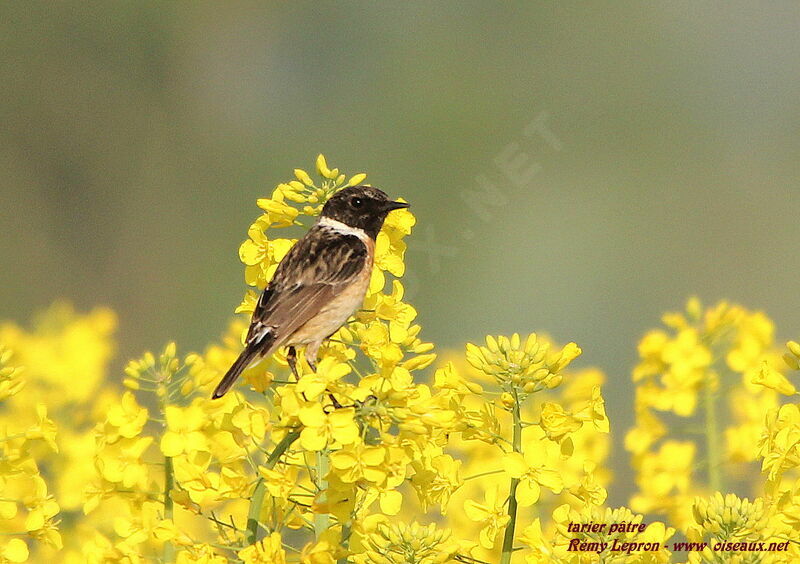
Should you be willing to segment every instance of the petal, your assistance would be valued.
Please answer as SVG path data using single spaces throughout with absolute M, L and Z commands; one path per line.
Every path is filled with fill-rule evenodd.
M 334 452 L 330 456 L 330 461 L 332 466 L 337 469 L 341 470 L 349 468 L 357 464 L 358 462 L 358 458 L 356 453 L 348 450 L 342 450 Z
M 367 447 L 362 451 L 361 459 L 366 465 L 371 466 L 378 466 L 384 461 L 386 453 L 385 449 L 381 447 Z
M 326 382 L 316 375 L 304 375 L 296 385 L 296 392 L 304 395 L 308 401 L 315 401 L 324 392 L 327 386 Z
M 253 266 L 258 264 L 263 260 L 265 255 L 264 250 L 259 247 L 255 242 L 249 239 L 242 243 L 239 249 L 239 255 L 241 262 L 248 266 Z
M 326 417 L 321 406 L 318 402 L 310 405 L 304 405 L 299 409 L 298 414 L 300 421 L 307 427 L 322 427 L 326 421 Z
M 464 503 L 464 511 L 468 518 L 473 521 L 480 522 L 487 518 L 488 513 L 483 505 L 479 504 L 473 500 L 466 500 Z
M 536 481 L 543 486 L 546 487 L 555 493 L 560 493 L 563 489 L 563 480 L 561 474 L 557 471 L 553 469 L 542 468 L 536 472 Z
M 392 490 L 384 493 L 380 498 L 380 507 L 382 512 L 387 515 L 397 515 L 400 511 L 402 503 L 402 496 L 399 491 Z
M 161 451 L 166 456 L 174 457 L 181 454 L 184 449 L 183 447 L 184 443 L 181 435 L 167 430 L 162 437 L 160 444 Z
M 529 469 L 521 453 L 512 452 L 503 457 L 503 465 L 506 472 L 513 478 L 520 478 Z
M 3 557 L 14 563 L 21 563 L 26 561 L 29 556 L 29 550 L 26 543 L 22 540 L 17 538 L 13 538 L 3 547 L 2 554 Z
M 540 489 L 539 484 L 526 478 L 519 483 L 516 492 L 516 498 L 519 504 L 524 507 L 532 505 L 538 501 L 540 494 Z
M 312 451 L 318 451 L 324 449 L 327 443 L 327 436 L 323 429 L 319 427 L 306 427 L 301 432 L 300 439 L 300 444 L 306 449 Z

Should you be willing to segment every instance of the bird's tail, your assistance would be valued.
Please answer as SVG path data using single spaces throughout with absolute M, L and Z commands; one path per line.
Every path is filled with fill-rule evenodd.
M 248 366 L 257 355 L 259 351 L 254 347 L 249 346 L 244 349 L 217 386 L 212 395 L 212 399 L 218 399 L 228 392 L 240 375 Z

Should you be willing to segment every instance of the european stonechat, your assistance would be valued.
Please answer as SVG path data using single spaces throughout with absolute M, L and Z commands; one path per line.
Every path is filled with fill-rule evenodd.
M 261 295 L 253 314 L 243 350 L 216 388 L 212 397 L 219 398 L 229 390 L 243 370 L 255 359 L 271 355 L 281 346 L 288 346 L 287 359 L 297 379 L 295 346 L 305 345 L 305 357 L 310 367 L 315 371 L 318 350 L 324 340 L 333 335 L 362 304 L 369 284 L 373 265 L 376 238 L 388 214 L 393 210 L 409 207 L 407 203 L 390 200 L 382 190 L 367 186 L 353 186 L 337 191 L 325 204 L 318 220 L 301 239 L 296 242 L 279 264 L 273 277 Z

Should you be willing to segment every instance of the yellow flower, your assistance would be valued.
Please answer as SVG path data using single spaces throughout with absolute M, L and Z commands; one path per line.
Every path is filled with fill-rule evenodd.
M 69 304 L 57 303 L 40 316 L 41 321 L 31 333 L 11 324 L 0 325 L 0 342 L 13 351 L 18 366 L 24 366 L 30 394 L 36 395 L 38 400 L 46 405 L 61 405 L 67 400 L 83 402 L 90 398 L 104 379 L 106 366 L 114 351 L 110 338 L 116 327 L 116 315 L 108 309 L 98 308 L 86 315 L 77 315 Z
M 684 496 L 688 493 L 691 482 L 692 468 L 694 464 L 695 445 L 691 442 L 666 441 L 657 453 L 646 453 L 634 461 L 638 472 L 638 483 L 641 491 L 632 498 L 631 506 L 634 510 L 647 513 L 656 511 L 665 512 L 675 509 L 685 509 L 681 504 L 686 500 Z
M 486 490 L 485 495 L 485 502 L 481 504 L 471 500 L 465 501 L 464 508 L 466 516 L 473 521 L 480 523 L 482 526 L 479 537 L 481 546 L 488 549 L 493 549 L 497 535 L 504 529 L 510 518 L 505 509 L 505 501 L 501 501 L 498 487 L 494 487 Z
M 403 352 L 401 346 L 397 343 L 392 341 L 389 326 L 379 321 L 375 321 L 362 326 L 358 330 L 358 335 L 361 341 L 361 348 L 364 353 L 371 358 L 376 360 L 379 366 L 385 369 L 390 369 L 397 365 L 403 358 Z
M 516 492 L 516 498 L 519 504 L 524 507 L 532 505 L 538 501 L 540 494 L 540 486 L 544 486 L 555 493 L 560 493 L 563 488 L 563 481 L 559 472 L 554 468 L 547 467 L 545 463 L 548 457 L 548 451 L 547 443 L 540 441 L 530 441 L 525 446 L 525 455 L 515 452 L 507 453 L 503 459 L 503 465 L 506 472 L 512 477 L 520 480 Z
M 637 455 L 646 451 L 657 441 L 667 433 L 667 429 L 658 417 L 651 410 L 646 407 L 647 402 L 640 397 L 643 395 L 643 389 L 640 385 L 636 391 L 635 411 L 636 421 L 636 426 L 632 428 L 626 433 L 625 440 L 625 449 Z
M 351 444 L 358 438 L 359 434 L 358 426 L 354 419 L 356 411 L 352 408 L 344 408 L 334 409 L 329 415 L 323 412 L 322 404 L 314 402 L 310 402 L 299 409 L 299 417 L 304 426 L 299 439 L 302 446 L 311 451 L 319 451 L 334 443 L 338 443 L 346 445 Z
M 479 384 L 468 380 L 461 376 L 452 362 L 448 362 L 444 367 L 437 369 L 434 375 L 434 387 L 441 389 L 452 390 L 460 395 L 464 395 L 470 393 L 478 395 L 482 393 L 483 389 Z
M 597 431 L 605 433 L 609 433 L 609 422 L 605 410 L 605 403 L 598 385 L 592 388 L 592 395 L 591 399 L 585 407 L 576 414 L 576 418 L 586 421 L 591 422 Z
M 197 402 L 185 408 L 172 405 L 167 406 L 165 412 L 167 428 L 161 439 L 160 448 L 165 455 L 173 457 L 185 453 L 208 450 L 208 443 L 207 438 L 202 429 L 206 421 L 206 414 Z
M 540 518 L 535 518 L 532 523 L 523 530 L 519 537 L 519 541 L 529 547 L 533 551 L 526 556 L 526 562 L 530 564 L 536 564 L 556 561 L 555 560 L 552 543 L 543 533 Z
M 333 384 L 351 372 L 350 366 L 344 363 L 340 363 L 332 358 L 325 358 L 318 364 L 316 372 L 302 375 L 296 386 L 296 391 L 301 394 L 309 401 L 315 401 Z
M 246 564 L 286 564 L 286 555 L 285 551 L 282 547 L 281 534 L 274 532 L 266 538 L 251 545 L 241 550 L 237 553 L 238 557 Z
M 106 420 L 109 426 L 105 432 L 107 437 L 112 441 L 114 435 L 117 434 L 125 438 L 132 438 L 140 434 L 148 419 L 148 410 L 137 403 L 134 394 L 127 390 L 123 395 L 120 403 L 115 403 L 109 408 Z
M 759 453 L 763 458 L 762 471 L 768 472 L 768 479 L 774 480 L 787 471 L 800 466 L 800 404 L 788 404 L 782 406 L 777 410 L 772 410 L 766 417 L 766 427 L 759 442 Z
M 191 455 L 182 455 L 172 459 L 173 469 L 175 480 L 186 493 L 191 501 L 204 509 L 218 501 L 222 496 L 222 481 L 219 472 L 208 471 L 211 460 L 210 453 L 199 451 Z
M 324 539 L 320 539 L 319 541 L 307 543 L 303 548 L 300 555 L 300 564 L 335 564 L 336 561 L 334 557 L 335 547 L 332 543 Z
M 197 543 L 179 552 L 176 556 L 175 564 L 228 564 L 228 559 L 215 553 L 215 548 L 207 544 Z
M 270 254 L 270 247 L 269 242 L 263 229 L 268 226 L 264 220 L 257 220 L 248 230 L 248 239 L 243 242 L 239 249 L 239 256 L 241 261 L 246 265 L 245 270 L 245 278 L 247 283 L 254 286 L 266 281 L 266 274 L 265 267 L 268 267 L 272 261 Z
M 283 200 L 284 193 L 280 190 L 275 190 L 270 199 L 259 199 L 256 204 L 266 212 L 266 220 L 269 226 L 284 227 L 292 225 L 300 212 L 294 207 L 285 203 Z
M 800 343 L 793 341 L 789 341 L 785 344 L 789 351 L 782 356 L 787 366 L 794 370 L 800 370 Z
M 29 555 L 29 550 L 27 545 L 23 540 L 16 538 L 11 538 L 0 549 L 0 562 L 18 563 L 27 562 Z
M 762 362 L 760 371 L 752 378 L 751 382 L 774 390 L 784 395 L 790 396 L 796 394 L 796 388 L 785 376 L 770 366 L 768 361 Z
M 587 502 L 593 505 L 599 506 L 607 499 L 607 491 L 596 479 L 597 464 L 592 461 L 588 460 L 583 463 L 583 475 L 581 481 L 568 489 L 574 496 Z
M 561 406 L 553 402 L 544 402 L 541 409 L 540 424 L 548 439 L 559 442 L 567 435 L 576 431 L 581 428 L 582 424 L 581 420 L 568 412 Z
M 95 460 L 95 464 L 101 477 L 113 483 L 119 483 L 125 488 L 145 488 L 149 479 L 149 470 L 147 465 L 142 459 L 143 452 L 153 443 L 153 437 L 142 437 L 138 438 L 126 439 L 122 438 L 110 444 L 104 444 L 103 438 L 98 439 L 100 443 Z
M 426 512 L 429 504 L 439 504 L 441 513 L 446 514 L 448 504 L 452 495 L 463 483 L 459 472 L 462 462 L 447 454 L 442 454 L 432 458 L 426 465 L 427 460 L 416 460 L 412 463 L 415 473 L 411 478 L 411 482 Z
M 36 408 L 37 418 L 37 424 L 26 432 L 26 438 L 31 439 L 43 439 L 50 447 L 54 452 L 58 452 L 58 446 L 56 442 L 56 437 L 57 431 L 55 423 L 47 416 L 47 407 L 43 404 L 37 404 Z
M 297 485 L 297 481 L 298 469 L 289 467 L 279 470 L 270 469 L 263 467 L 259 467 L 259 472 L 265 480 L 266 486 L 270 494 L 274 497 L 282 499 L 287 499 Z
M 606 557 L 634 564 L 662 564 L 671 558 L 665 544 L 675 530 L 652 520 L 644 532 L 588 535 L 566 529 L 571 524 L 644 523 L 630 508 L 604 508 L 611 473 L 604 465 L 610 453 L 609 425 L 599 370 L 567 371 L 581 349 L 572 342 L 561 348 L 534 334 L 491 337 L 435 369 L 416 376 L 434 361 L 433 344 L 423 341 L 416 308 L 404 301 L 404 251 L 416 219 L 405 209 L 390 215 L 376 242 L 376 260 L 364 306 L 321 350 L 318 370 L 293 382 L 283 350 L 250 366 L 244 378 L 252 388 L 212 402 L 209 392 L 240 352 L 247 321 L 232 322 L 221 341 L 181 360 L 173 343 L 128 364 L 122 394 L 106 374 L 115 319 L 106 309 L 81 317 L 65 306 L 52 307 L 29 332 L 7 322 L 1 326 L 0 396 L 5 417 L 0 434 L 0 533 L 0 563 L 29 559 L 64 563 L 169 561 L 181 564 L 224 564 L 230 555 L 246 564 L 330 564 L 344 560 L 358 564 L 499 562 L 499 539 L 510 524 L 508 493 L 511 480 L 519 507 L 539 503 L 542 488 L 552 490 L 537 510 L 516 512 L 513 562 L 572 564 L 597 558 L 568 548 L 572 539 L 658 542 L 663 549 Z M 648 333 L 639 344 L 640 363 L 634 370 L 636 426 L 626 435 L 638 488 L 630 503 L 634 509 L 668 516 L 686 538 L 791 538 L 800 523 L 800 403 L 780 404 L 778 393 L 795 394 L 794 385 L 779 372 L 780 353 L 791 370 L 800 366 L 800 343 L 788 342 L 788 352 L 775 350 L 773 323 L 763 314 L 725 303 L 706 309 L 694 298 L 683 312 L 664 315 L 665 329 Z M 258 203 L 264 213 L 255 220 L 239 250 L 248 285 L 262 288 L 294 241 L 274 229 L 308 227 L 329 197 L 344 186 L 365 181 L 362 173 L 348 178 L 319 155 L 313 168 L 299 169 Z M 747 483 L 740 463 L 729 472 L 737 484 L 763 489 L 765 497 L 752 503 L 719 492 L 692 502 L 708 469 L 695 442 L 670 440 L 668 423 L 695 413 L 701 393 L 708 392 L 706 421 L 725 422 L 712 440 L 725 440 L 725 461 L 761 461 L 767 483 Z M 800 548 L 794 545 L 774 558 L 784 562 L 800 561 Z M 250 290 L 237 311 L 252 312 L 258 296 Z M 690 563 L 719 558 L 718 554 L 690 553 Z M 409 481 L 419 502 L 407 498 Z M 330 392 L 346 407 L 334 408 Z M 711 408 L 729 410 L 712 419 Z M 513 442 L 523 453 L 507 453 Z
M 21 390 L 25 383 L 21 377 L 22 371 L 19 367 L 8 365 L 12 355 L 12 351 L 4 347 L 0 343 L 0 402 L 16 394 Z
M 359 445 L 352 445 L 332 453 L 330 457 L 331 466 L 336 469 L 341 480 L 346 483 L 350 483 L 362 480 L 378 485 L 383 485 L 388 475 L 383 467 L 387 454 L 385 447 Z

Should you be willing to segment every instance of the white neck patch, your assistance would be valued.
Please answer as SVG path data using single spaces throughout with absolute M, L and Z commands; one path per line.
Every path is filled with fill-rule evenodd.
M 322 215 L 319 219 L 318 224 L 332 229 L 342 234 L 353 235 L 364 241 L 368 241 L 369 237 L 366 232 L 362 229 L 349 226 L 337 220 Z

